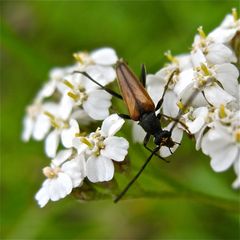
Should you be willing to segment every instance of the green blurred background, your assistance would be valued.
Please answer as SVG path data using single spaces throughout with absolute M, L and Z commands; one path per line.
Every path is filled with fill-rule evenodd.
M 125 58 L 137 73 L 141 63 L 146 63 L 149 72 L 156 72 L 166 61 L 162 54 L 170 48 L 175 55 L 189 51 L 197 27 L 202 25 L 207 33 L 219 24 L 232 7 L 238 7 L 238 1 L 93 1 L 1 1 L 1 239 L 8 239 L 239 239 L 239 194 L 230 188 L 235 176 L 232 170 L 219 174 L 212 172 L 209 163 L 209 158 L 194 150 L 194 144 L 186 139 L 176 153 L 170 157 L 171 164 L 165 164 L 154 159 L 134 187 L 130 190 L 129 195 L 134 192 L 135 186 L 140 186 L 146 190 L 145 199 L 128 200 L 113 204 L 112 200 L 102 200 L 80 203 L 71 196 L 55 203 L 50 203 L 43 209 L 38 208 L 33 196 L 39 188 L 44 178 L 40 170 L 50 162 L 44 155 L 42 143 L 32 141 L 25 145 L 20 139 L 24 109 L 47 78 L 48 72 L 52 67 L 73 64 L 72 53 L 81 50 L 90 50 L 104 46 L 110 46 L 116 49 L 118 55 Z M 147 153 L 143 151 L 141 145 L 131 145 L 130 155 L 133 168 L 135 169 L 142 164 Z M 123 184 L 128 180 L 119 173 L 118 178 L 124 178 Z M 169 194 L 164 194 L 166 190 Z

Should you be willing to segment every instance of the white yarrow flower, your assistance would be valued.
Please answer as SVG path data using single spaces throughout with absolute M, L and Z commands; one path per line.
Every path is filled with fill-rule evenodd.
M 112 179 L 114 174 L 114 168 L 113 161 L 119 162 L 123 161 L 128 151 L 129 144 L 127 140 L 121 137 L 114 136 L 116 132 L 120 130 L 125 121 L 116 114 L 112 114 L 103 121 L 102 127 L 97 129 L 96 132 L 91 133 L 88 137 L 80 137 L 80 139 L 76 138 L 74 141 L 75 148 L 80 148 L 81 153 L 84 144 L 88 147 L 84 149 L 88 157 L 86 167 L 86 174 L 88 178 L 91 182 L 97 182 L 108 181 Z
M 229 127 L 222 125 L 216 122 L 213 127 L 203 136 L 202 143 L 202 151 L 207 155 L 211 156 L 211 165 L 214 171 L 219 172 L 227 170 L 230 166 L 231 167 L 237 160 L 239 164 L 240 150 L 240 128 L 233 129 Z
M 35 197 L 40 207 L 44 207 L 49 200 L 54 201 L 58 201 L 66 196 L 71 193 L 72 189 L 79 186 L 82 182 L 86 175 L 85 160 L 83 155 L 79 155 L 74 157 L 72 155 L 73 153 L 71 149 L 65 150 L 60 151 L 57 155 L 52 161 L 50 167 L 46 167 L 43 169 L 43 173 L 47 178 L 43 183 L 41 189 L 37 193 Z

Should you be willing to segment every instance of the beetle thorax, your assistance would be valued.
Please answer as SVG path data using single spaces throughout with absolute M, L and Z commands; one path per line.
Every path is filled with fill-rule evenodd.
M 161 127 L 160 122 L 155 113 L 156 112 L 149 112 L 142 114 L 142 115 L 140 119 L 139 124 L 148 134 L 155 135 L 155 133 L 162 131 Z

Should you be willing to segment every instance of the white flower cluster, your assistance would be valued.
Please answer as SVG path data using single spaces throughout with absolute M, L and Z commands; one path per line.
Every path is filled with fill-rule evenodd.
M 50 166 L 43 168 L 43 174 L 47 177 L 35 197 L 41 207 L 45 206 L 49 200 L 56 201 L 70 194 L 74 188 L 81 186 L 85 178 L 94 183 L 112 180 L 114 173 L 114 161 L 122 162 L 127 154 L 129 145 L 127 140 L 121 137 L 114 136 L 124 124 L 124 120 L 116 114 L 110 115 L 111 95 L 81 73 L 85 72 L 101 85 L 105 86 L 116 79 L 116 74 L 114 66 L 118 59 L 114 50 L 110 48 L 102 48 L 91 53 L 81 52 L 74 54 L 77 64 L 64 68 L 55 68 L 50 73 L 50 79 L 38 93 L 31 105 L 27 107 L 27 111 L 24 121 L 23 140 L 28 141 L 32 138 L 38 141 L 45 140 L 45 154 L 52 159 Z M 163 95 L 163 102 L 159 111 L 160 117 L 170 123 L 163 129 L 170 130 L 172 139 L 176 144 L 170 149 L 164 146 L 160 148 L 160 155 L 165 158 L 174 152 L 181 142 L 184 131 L 195 137 L 197 149 L 202 149 L 203 153 L 211 157 L 211 165 L 214 171 L 219 172 L 224 171 L 233 166 L 238 177 L 233 184 L 234 188 L 240 188 L 240 96 L 239 71 L 237 67 L 240 63 L 240 23 L 235 8 L 231 15 L 227 15 L 222 24 L 206 36 L 201 26 L 193 41 L 191 53 L 173 57 L 169 51 L 166 55 L 171 62 L 154 75 L 148 75 L 146 81 L 146 89 L 156 105 Z M 142 142 L 145 134 L 141 128 L 134 121 L 133 130 L 134 140 Z M 93 132 L 86 134 L 85 130 L 89 131 L 89 124 L 98 120 L 103 120 L 102 125 Z
M 161 110 L 161 114 L 167 119 L 172 120 L 177 117 L 182 124 L 178 123 L 177 127 L 179 130 L 172 133 L 174 141 L 180 142 L 182 137 L 181 131 L 186 131 L 195 136 L 197 150 L 201 148 L 203 153 L 211 157 L 211 165 L 214 171 L 219 172 L 224 171 L 233 166 L 238 178 L 233 184 L 234 188 L 240 188 L 240 96 L 239 73 L 240 53 L 240 21 L 237 16 L 236 10 L 234 8 L 232 14 L 226 16 L 220 26 L 207 35 L 203 31 L 202 27 L 198 27 L 198 33 L 195 37 L 190 54 L 173 57 L 169 51 L 166 55 L 171 62 L 154 75 L 148 75 L 146 82 L 148 92 L 156 104 L 159 100 L 163 93 L 164 89 L 169 80 L 168 88 L 165 94 Z M 138 125 L 134 124 L 133 131 L 133 138 L 137 141 L 142 141 L 143 135 Z M 162 149 L 160 151 L 161 156 L 167 156 L 171 154 L 168 148 Z M 179 110 L 184 113 L 180 116 L 179 115 Z M 167 129 L 171 129 L 168 125 Z
M 86 177 L 92 182 L 97 182 L 108 181 L 112 179 L 114 174 L 114 166 L 112 160 L 117 161 L 123 161 L 127 154 L 128 146 L 128 141 L 121 137 L 114 136 L 117 131 L 122 127 L 125 121 L 116 114 L 109 115 L 109 108 L 111 105 L 111 95 L 100 88 L 100 87 L 78 72 L 86 72 L 98 82 L 104 86 L 115 80 L 116 74 L 113 66 L 116 62 L 118 58 L 114 50 L 110 48 L 103 48 L 90 53 L 82 52 L 74 54 L 77 63 L 70 67 L 53 69 L 50 73 L 50 79 L 38 93 L 31 106 L 27 107 L 27 113 L 24 119 L 24 127 L 22 138 L 25 141 L 29 141 L 31 137 L 36 140 L 45 140 L 45 152 L 48 157 L 52 158 L 51 164 L 43 169 L 43 174 L 47 177 L 38 193 L 36 195 L 36 199 L 41 207 L 45 206 L 49 200 L 56 201 L 71 193 L 73 188 L 79 187 L 83 183 L 83 179 Z M 96 120 L 104 120 L 101 127 L 91 134 L 80 133 L 80 128 Z M 61 146 L 62 150 L 58 151 Z

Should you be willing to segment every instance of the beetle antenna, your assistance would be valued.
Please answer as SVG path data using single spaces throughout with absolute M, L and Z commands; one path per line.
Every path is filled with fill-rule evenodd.
M 117 203 L 125 194 L 131 186 L 137 179 L 141 174 L 145 168 L 152 158 L 154 154 L 158 151 L 159 151 L 160 147 L 159 146 L 157 147 L 153 150 L 151 154 L 147 159 L 141 168 L 135 176 L 128 184 L 124 189 L 117 197 L 114 201 L 114 203 Z
M 113 96 L 118 98 L 122 100 L 123 100 L 122 96 L 116 92 L 108 88 L 107 88 L 99 83 L 90 76 L 87 72 L 77 71 L 73 71 L 73 75 L 75 73 L 79 73 L 83 75 L 93 82 L 100 87 Z
M 155 108 L 155 112 L 156 111 L 162 106 L 164 99 L 166 93 L 168 89 L 168 87 L 173 77 L 176 72 L 176 70 L 174 70 L 171 74 L 166 85 L 165 85 L 163 93 L 161 98 L 158 102 Z

